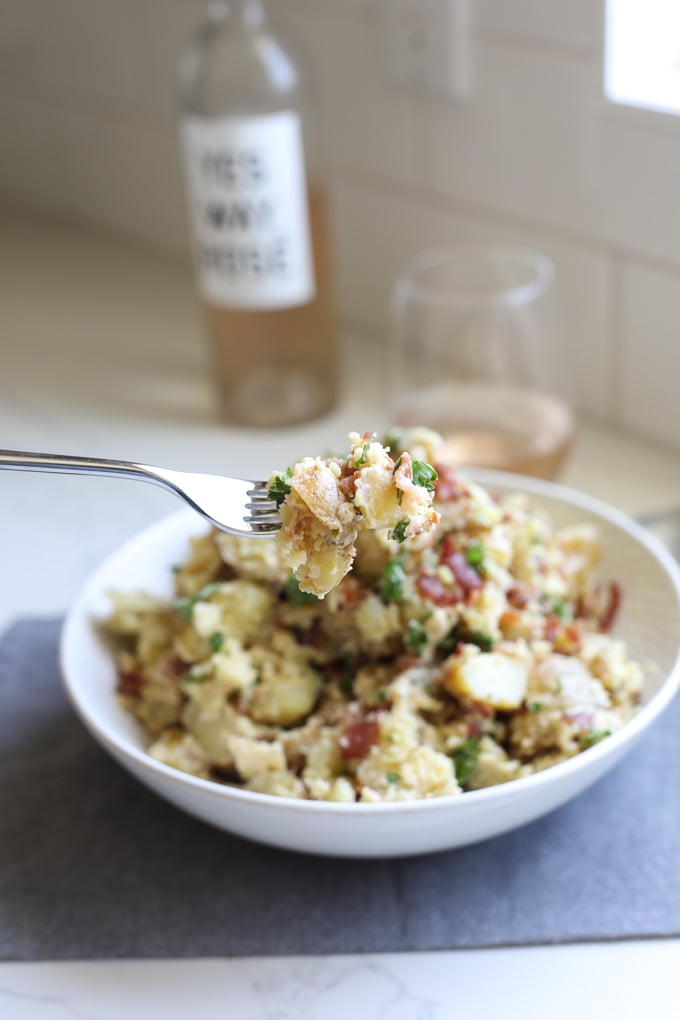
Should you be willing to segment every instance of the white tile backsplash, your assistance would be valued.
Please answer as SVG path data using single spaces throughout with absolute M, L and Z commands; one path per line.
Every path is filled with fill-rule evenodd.
M 417 114 L 422 108 L 417 101 L 393 86 L 383 65 L 383 58 L 377 23 L 354 18 L 304 17 L 294 15 L 292 10 L 280 11 L 288 24 L 313 58 L 315 72 L 321 85 L 324 108 L 324 142 L 328 159 L 334 164 L 359 169 L 394 180 L 410 180 L 417 172 L 419 157 L 416 150 Z
M 678 381 L 680 377 L 680 279 L 674 274 L 656 271 L 630 262 L 624 269 L 622 337 L 623 354 L 621 421 L 631 429 L 680 448 L 680 401 L 678 397 Z
M 333 189 L 340 306 L 344 318 L 385 335 L 389 285 L 400 264 L 414 251 L 436 241 L 500 238 L 543 248 L 557 263 L 565 342 L 576 371 L 578 404 L 589 412 L 677 444 L 680 428 L 672 381 L 680 367 L 674 325 L 680 313 L 680 203 L 677 198 L 680 161 L 680 119 L 612 108 L 602 94 L 602 0 L 470 0 L 474 17 L 473 48 L 475 91 L 468 103 L 460 105 L 412 97 L 392 82 L 385 68 L 377 0 L 270 0 L 275 10 L 317 65 Z M 206 0 L 2 0 L 0 43 L 0 189 L 188 259 L 188 243 L 174 125 L 176 56 L 200 20 Z
M 151 108 L 167 115 L 173 114 L 176 108 L 176 95 L 177 91 L 176 68 L 179 55 L 201 24 L 206 8 L 205 0 L 138 0 L 141 12 L 136 24 L 144 36 L 146 49 L 145 72 L 146 91 Z
M 475 0 L 476 23 L 480 30 L 497 32 L 506 35 L 509 39 L 526 40 L 541 44 L 559 44 L 580 52 L 593 53 L 604 14 L 603 3 L 598 0 Z
M 8 89 L 0 89 L 0 190 L 57 211 L 68 211 L 71 205 L 74 162 L 74 149 L 69 116 L 46 102 L 8 93 Z
M 498 212 L 509 211 L 517 215 L 588 233 L 597 209 L 596 196 L 584 186 L 592 180 L 593 139 L 589 121 L 594 115 L 591 100 L 595 86 L 593 69 L 589 63 L 563 55 L 531 48 L 526 50 L 481 42 L 477 48 L 476 93 L 467 105 L 432 104 L 429 110 L 432 152 L 431 185 L 437 192 L 460 200 L 471 201 Z
M 0 76 L 18 79 L 27 90 L 42 90 L 53 98 L 72 98 L 91 103 L 101 100 L 135 105 L 144 94 L 145 39 L 140 27 L 139 0 L 3 0 L 0 42 Z
M 597 216 L 595 228 L 600 236 L 618 248 L 670 261 L 680 267 L 680 207 L 678 185 L 680 178 L 680 117 L 651 114 L 652 121 L 648 123 L 642 111 L 624 111 L 603 101 L 598 110 L 595 154 L 589 169 L 591 176 L 590 187 L 597 200 Z
M 174 253 L 189 252 L 188 233 L 174 119 L 161 120 L 151 129 L 145 119 L 136 120 L 114 117 L 106 121 L 79 113 L 71 126 L 79 156 L 74 177 L 73 208 L 81 218 L 90 223 L 98 223 L 116 234 L 122 234 L 147 245 L 156 245 Z

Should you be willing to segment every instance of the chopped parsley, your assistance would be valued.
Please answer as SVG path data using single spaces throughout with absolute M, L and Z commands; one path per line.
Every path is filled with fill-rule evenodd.
M 224 643 L 224 635 L 219 632 L 215 632 L 209 637 L 209 642 L 211 649 L 213 653 L 217 653 L 223 649 Z
M 542 702 L 535 701 L 528 704 L 528 711 L 533 714 L 536 714 L 541 711 L 542 707 Z
M 466 560 L 469 565 L 475 568 L 482 566 L 484 559 L 484 551 L 482 545 L 476 541 L 468 547 L 466 554 Z
M 401 544 L 406 540 L 405 532 L 410 522 L 408 518 L 403 518 L 388 534 L 388 538 L 392 539 Z
M 412 651 L 419 654 L 427 645 L 429 636 L 422 622 L 418 620 L 412 619 L 408 623 L 405 638 L 406 646 Z
M 563 691 L 563 684 L 561 679 L 557 678 L 555 682 L 555 687 L 556 693 L 561 694 Z
M 404 437 L 404 430 L 395 430 L 387 433 L 381 440 L 381 445 L 382 445 L 391 451 L 400 448 Z
M 193 595 L 178 598 L 173 601 L 172 605 L 182 619 L 186 621 L 190 620 L 192 616 L 194 607 L 197 603 L 208 599 L 219 590 L 221 586 L 221 582 L 214 582 L 206 585 L 200 591 Z
M 273 479 L 269 487 L 268 492 L 269 497 L 280 507 L 286 497 L 291 491 L 291 487 L 287 480 L 292 477 L 292 470 L 290 467 L 286 469 L 285 475 L 278 474 Z
M 393 772 L 386 772 L 386 777 L 389 783 L 394 784 L 400 782 L 402 777 L 399 773 Z
M 413 460 L 413 483 L 420 486 L 430 491 L 434 491 L 434 483 L 438 478 L 438 473 L 433 467 L 425 462 L 418 460 Z
M 466 643 L 473 644 L 480 648 L 481 652 L 489 652 L 493 650 L 494 645 L 494 641 L 492 637 L 484 632 L 474 631 L 467 635 L 464 639 Z
M 460 785 L 467 779 L 474 768 L 478 759 L 481 747 L 480 738 L 472 736 L 467 738 L 464 742 L 453 754 L 454 767 L 457 781 Z
M 406 575 L 404 568 L 404 555 L 400 554 L 389 561 L 383 570 L 381 576 L 382 580 L 380 594 L 385 602 L 398 602 L 403 598 Z
M 181 678 L 183 682 L 187 683 L 191 683 L 200 684 L 205 683 L 209 678 L 204 674 L 195 675 L 190 673 L 187 673 Z
M 442 652 L 447 653 L 453 652 L 461 640 L 461 628 L 457 623 L 444 637 L 439 643 L 438 647 Z
M 557 597 L 552 600 L 551 612 L 552 614 L 562 620 L 568 620 L 572 618 L 572 611 L 570 605 L 561 597 Z
M 292 606 L 297 606 L 315 603 L 319 601 L 315 595 L 301 590 L 297 579 L 292 572 L 286 582 L 285 589 L 285 594 L 288 601 Z
M 363 444 L 362 452 L 359 458 L 354 461 L 355 468 L 359 468 L 366 464 L 368 459 L 368 453 L 370 445 L 370 441 Z
M 611 736 L 611 730 L 597 730 L 593 729 L 579 738 L 579 746 L 583 749 L 589 748 L 607 737 Z
M 352 695 L 356 670 L 356 663 L 351 659 L 347 659 L 343 664 L 343 671 L 342 676 L 339 682 L 339 686 L 344 693 L 348 695 Z

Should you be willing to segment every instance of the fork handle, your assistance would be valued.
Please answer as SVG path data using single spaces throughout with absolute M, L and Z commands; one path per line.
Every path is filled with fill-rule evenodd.
M 81 457 L 7 450 L 0 450 L 0 470 L 11 470 L 92 475 L 100 475 L 112 477 L 129 477 L 162 485 L 168 485 L 156 476 L 148 466 L 125 461 L 86 457 Z

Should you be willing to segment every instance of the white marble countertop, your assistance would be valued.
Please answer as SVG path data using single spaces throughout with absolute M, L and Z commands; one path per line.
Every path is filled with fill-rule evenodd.
M 381 428 L 389 423 L 374 394 L 383 354 L 374 342 L 356 340 L 347 346 L 346 375 L 352 381 L 341 409 L 313 425 L 266 434 L 226 428 L 214 414 L 192 284 L 185 268 L 64 225 L 4 209 L 0 242 L 0 433 L 3 447 L 114 457 L 178 467 L 261 475 L 305 452 L 337 446 L 349 429 Z M 680 940 L 382 956 L 206 961 L 0 964 L 0 1017 L 15 1020 L 178 1018 L 307 1018 L 367 1020 L 438 1020 L 479 1009 L 487 1001 L 489 974 L 506 1020 L 581 1016 L 639 1017 L 644 1010 L 662 1018 L 680 1015 L 674 972 L 680 960 Z M 110 480 L 4 473 L 0 479 L 0 554 L 5 582 L 0 589 L 0 629 L 19 616 L 61 613 L 95 564 L 138 528 L 180 507 L 170 496 L 150 486 Z M 563 480 L 634 513 L 680 503 L 680 457 L 595 425 L 584 425 Z

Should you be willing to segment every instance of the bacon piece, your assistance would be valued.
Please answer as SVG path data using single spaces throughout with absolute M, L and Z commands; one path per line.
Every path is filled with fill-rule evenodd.
M 347 607 L 357 605 L 362 601 L 363 595 L 362 590 L 357 586 L 353 586 L 346 584 L 342 589 L 343 604 Z
M 544 634 L 545 640 L 554 643 L 562 627 L 562 621 L 559 616 L 552 615 L 547 617 L 545 623 Z
M 593 718 L 593 714 L 583 711 L 576 711 L 574 712 L 567 712 L 563 714 L 564 721 L 570 724 L 580 731 L 587 732 L 592 728 Z
M 476 712 L 487 718 L 492 718 L 495 714 L 495 710 L 493 706 L 485 703 L 475 701 L 471 701 L 470 704 L 471 708 Z
M 120 670 L 118 680 L 118 693 L 125 697 L 137 697 L 140 695 L 143 681 L 140 673 L 135 670 Z
M 499 626 L 502 632 L 507 637 L 509 632 L 512 637 L 512 632 L 522 623 L 522 615 L 517 610 L 505 610 L 502 614 L 499 620 Z
M 461 599 L 460 593 L 451 589 L 447 589 L 439 578 L 433 575 L 424 574 L 420 574 L 416 582 L 417 588 L 424 597 L 439 607 L 451 606 L 457 604 Z
M 339 739 L 339 755 L 341 759 L 354 758 L 364 758 L 368 756 L 372 747 L 377 744 L 379 737 L 379 725 L 377 719 L 370 717 L 347 726 Z
M 616 582 L 610 582 L 608 589 L 608 602 L 600 616 L 598 622 L 600 628 L 605 632 L 609 632 L 614 624 L 621 606 L 622 592 L 620 585 Z
M 583 637 L 583 624 L 579 621 L 575 621 L 561 628 L 554 641 L 554 647 L 555 651 L 566 655 L 574 655 L 579 653 Z
M 517 609 L 525 609 L 529 603 L 535 596 L 535 591 L 527 584 L 523 582 L 518 582 L 507 590 L 506 597 L 511 606 Z
M 182 658 L 174 652 L 170 651 L 162 656 L 153 667 L 154 673 L 164 680 L 171 680 L 176 679 L 184 675 L 189 669 L 190 663 Z
M 443 502 L 447 502 L 455 500 L 460 494 L 461 489 L 457 474 L 454 468 L 449 465 L 443 464 L 435 464 L 434 467 L 438 474 L 438 479 L 435 483 L 435 493 L 436 499 Z
M 479 719 L 473 719 L 468 723 L 467 730 L 468 736 L 479 738 L 483 737 L 486 731 L 485 730 L 483 722 Z
M 357 472 L 352 473 L 354 474 L 344 477 L 342 477 L 338 483 L 338 488 L 345 496 L 351 500 L 353 500 L 356 494 L 356 478 Z
M 479 574 L 467 561 L 465 555 L 457 549 L 455 539 L 451 534 L 445 538 L 442 548 L 440 562 L 450 568 L 456 580 L 466 595 L 470 592 L 483 588 L 483 582 Z

